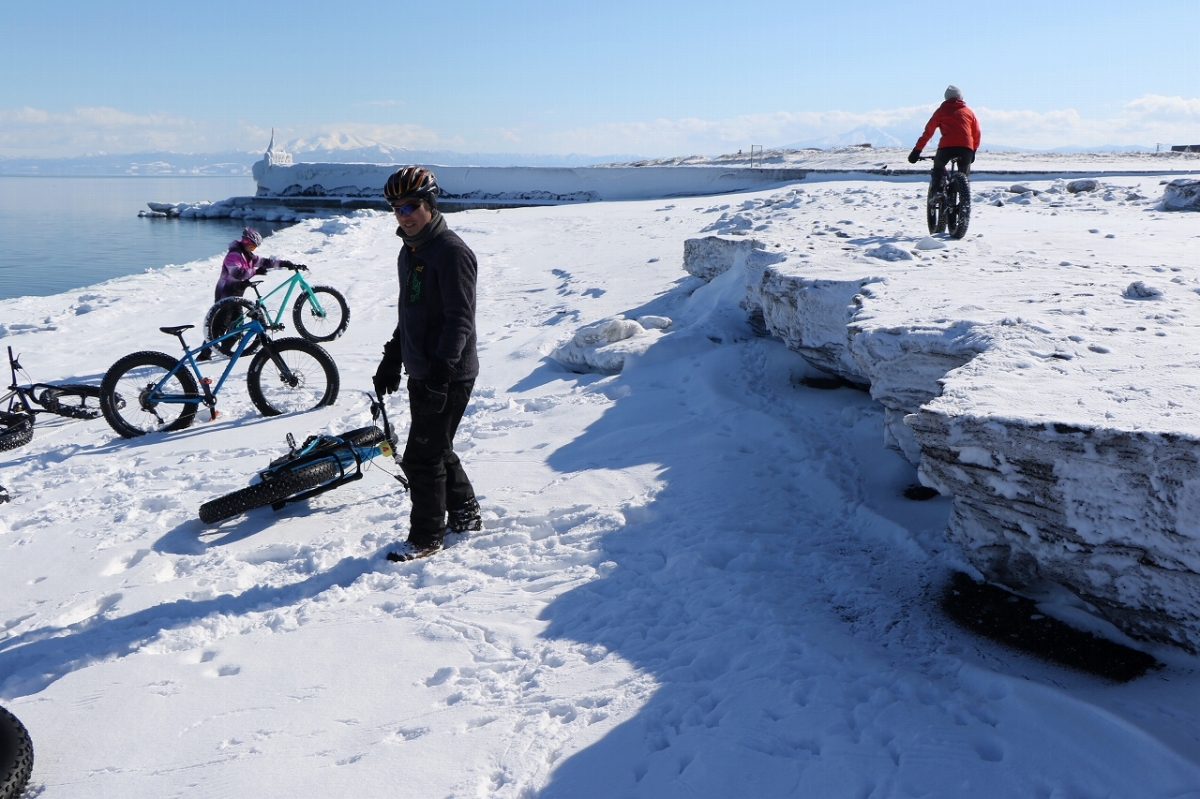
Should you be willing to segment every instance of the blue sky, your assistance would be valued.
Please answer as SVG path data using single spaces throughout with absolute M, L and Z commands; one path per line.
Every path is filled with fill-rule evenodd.
M 949 82 L 961 87 L 984 127 L 984 142 L 1034 148 L 1115 144 L 1200 143 L 1200 72 L 1194 57 L 1200 0 L 1127 2 L 1055 0 L 939 4 L 865 0 L 849 3 L 761 0 L 743 3 L 655 1 L 441 0 L 437 2 L 254 2 L 156 3 L 5 0 L 0 37 L 0 156 L 70 156 L 93 152 L 262 150 L 273 126 L 282 142 L 340 136 L 424 149 L 495 152 L 669 155 L 718 154 L 760 143 L 771 148 L 875 126 L 913 141 Z

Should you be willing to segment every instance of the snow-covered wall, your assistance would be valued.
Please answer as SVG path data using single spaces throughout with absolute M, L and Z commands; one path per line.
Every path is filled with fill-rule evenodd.
M 684 269 L 708 281 L 724 267 L 744 270 L 747 301 L 768 330 L 817 367 L 867 389 L 885 408 L 885 441 L 918 467 L 922 481 L 954 499 L 947 533 L 985 577 L 1011 586 L 1027 586 L 1045 578 L 1061 584 L 1093 603 L 1126 632 L 1200 651 L 1200 387 L 1192 378 L 1196 361 L 1190 337 L 1165 335 L 1173 303 L 1195 303 L 1195 292 L 1173 283 L 1114 292 L 1101 329 L 1093 325 L 1086 308 L 1059 307 L 1063 327 L 1055 330 L 1012 315 L 1002 296 L 1021 302 L 1009 273 L 972 275 L 980 304 L 947 309 L 939 298 L 956 296 L 954 287 L 938 285 L 934 276 L 874 275 L 862 260 L 820 264 L 736 239 L 712 237 L 687 243 Z M 1130 331 L 1130 353 L 1112 345 L 1119 331 Z M 1075 296 L 1092 299 L 1097 289 L 1094 280 Z
M 560 168 L 530 167 L 458 167 L 429 165 L 436 175 L 444 200 L 458 201 L 548 204 L 713 195 L 762 188 L 805 179 L 807 170 L 782 168 L 756 169 L 704 166 L 692 167 L 637 167 L 631 166 Z M 397 165 L 319 163 L 276 164 L 264 158 L 253 166 L 259 197 L 339 197 L 380 199 L 386 179 L 397 169 Z

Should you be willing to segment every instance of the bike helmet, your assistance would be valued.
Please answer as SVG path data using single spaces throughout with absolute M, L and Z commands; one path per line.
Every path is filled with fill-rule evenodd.
M 263 238 L 259 232 L 250 227 L 245 227 L 242 233 L 241 241 L 255 247 L 261 246 Z
M 402 168 L 391 175 L 386 182 L 384 189 L 384 195 L 388 202 L 393 204 L 402 199 L 424 199 L 437 196 L 440 191 L 435 178 L 432 172 L 420 166 L 413 165 Z

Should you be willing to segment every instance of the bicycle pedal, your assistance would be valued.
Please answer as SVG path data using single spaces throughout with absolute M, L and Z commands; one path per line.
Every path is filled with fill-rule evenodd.
M 209 408 L 210 417 L 209 421 L 215 421 L 219 415 L 219 411 L 215 408 Z
M 202 377 L 200 381 L 202 384 L 207 385 L 212 385 L 212 379 L 207 377 Z

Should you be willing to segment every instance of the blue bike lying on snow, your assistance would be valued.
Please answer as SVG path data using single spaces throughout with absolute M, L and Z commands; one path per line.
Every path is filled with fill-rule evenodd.
M 362 478 L 364 464 L 381 455 L 392 458 L 399 466 L 400 456 L 397 452 L 397 436 L 389 423 L 382 399 L 371 397 L 372 425 L 337 435 L 310 436 L 298 447 L 292 434 L 287 435 L 289 450 L 287 454 L 271 462 L 268 468 L 258 473 L 259 482 L 203 504 L 199 510 L 199 519 L 208 524 L 214 524 L 252 509 L 269 505 L 277 511 L 289 503 L 301 501 Z M 409 485 L 402 475 L 392 474 L 406 490 Z M 382 428 L 374 423 L 382 420 Z

